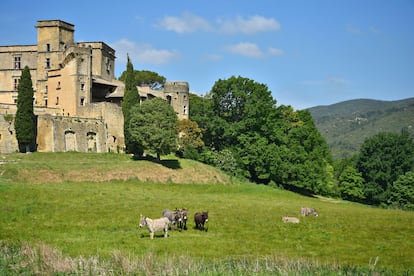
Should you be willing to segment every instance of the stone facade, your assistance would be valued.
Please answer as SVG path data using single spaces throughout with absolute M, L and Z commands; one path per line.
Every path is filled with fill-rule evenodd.
M 123 119 L 121 107 L 124 91 L 124 84 L 114 78 L 115 50 L 103 42 L 75 42 L 74 37 L 75 28 L 72 24 L 59 20 L 40 20 L 36 26 L 38 36 L 36 45 L 30 45 L 0 46 L 0 153 L 7 153 L 14 152 L 18 150 L 13 123 L 17 99 L 17 88 L 23 67 L 28 66 L 32 77 L 34 92 L 34 109 L 37 116 L 37 151 L 67 151 L 122 152 L 124 148 Z M 165 82 L 163 89 L 152 89 L 147 86 L 140 86 L 136 88 L 142 101 L 156 97 L 160 97 L 166 100 L 175 110 L 179 119 L 188 119 L 189 109 L 189 86 L 187 82 L 177 81 Z

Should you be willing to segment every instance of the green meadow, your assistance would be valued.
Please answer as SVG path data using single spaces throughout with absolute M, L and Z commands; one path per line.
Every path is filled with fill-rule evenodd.
M 307 197 L 282 190 L 233 179 L 212 168 L 190 160 L 176 159 L 171 156 L 157 163 L 147 160 L 132 160 L 129 155 L 64 153 L 35 153 L 31 154 L 14 154 L 1 156 L 0 175 L 0 274 L 54 274 L 94 274 L 100 271 L 110 271 L 114 274 L 214 275 L 223 274 L 257 274 L 365 274 L 408 275 L 414 272 L 414 213 L 400 210 L 386 210 L 329 198 Z M 167 239 L 158 231 L 154 240 L 150 240 L 148 230 L 138 228 L 140 214 L 157 219 L 165 208 L 189 208 L 188 230 L 170 231 Z M 196 211 L 209 211 L 209 219 L 206 231 L 195 230 L 192 218 Z M 303 205 L 318 209 L 319 217 L 300 217 L 300 209 Z M 300 218 L 300 224 L 284 224 L 281 219 L 285 215 Z

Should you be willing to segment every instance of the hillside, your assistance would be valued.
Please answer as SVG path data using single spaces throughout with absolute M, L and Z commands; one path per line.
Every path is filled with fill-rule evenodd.
M 131 156 L 126 154 L 96 153 L 92 153 L 84 154 L 75 152 L 57 153 L 38 153 L 22 154 L 20 153 L 1 155 L 0 164 L 0 182 L 51 183 L 74 182 L 81 182 L 85 181 L 94 182 L 103 182 L 120 180 L 124 181 L 131 180 L 136 180 L 146 182 L 169 183 L 196 183 L 200 184 L 209 183 L 227 183 L 231 182 L 228 175 L 213 167 L 205 165 L 197 161 L 185 159 L 178 159 L 174 156 L 166 156 L 162 157 L 160 162 L 156 162 L 150 158 L 142 160 L 133 160 Z
M 398 133 L 405 129 L 414 136 L 414 97 L 397 101 L 383 101 L 367 99 L 359 99 L 342 102 L 326 106 L 317 106 L 308 109 L 312 115 L 317 127 L 326 140 L 332 151 L 333 157 L 337 159 L 351 156 L 358 152 L 364 140 L 380 132 L 393 132 Z
M 0 154 L 0 275 L 236 275 L 413 275 L 414 240 L 410 238 L 414 230 L 414 213 L 400 210 L 387 210 L 331 198 L 302 196 L 285 190 L 230 179 L 215 169 L 191 160 L 163 157 L 160 163 L 149 160 L 134 160 L 127 154 L 67 153 Z M 188 229 L 169 231 L 167 239 L 162 232 L 155 233 L 155 239 L 151 241 L 148 229 L 138 227 L 140 214 L 153 218 L 160 217 L 165 208 L 187 208 L 189 212 Z M 193 217 L 198 211 L 209 211 L 209 218 L 205 232 L 195 229 Z M 303 206 L 315 208 L 320 216 L 301 217 L 300 211 Z M 298 216 L 301 223 L 282 223 L 282 216 Z

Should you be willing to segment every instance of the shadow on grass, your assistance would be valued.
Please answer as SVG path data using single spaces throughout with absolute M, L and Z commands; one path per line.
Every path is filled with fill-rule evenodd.
M 182 168 L 180 164 L 179 160 L 175 159 L 163 159 L 159 160 L 155 157 L 147 154 L 148 155 L 142 156 L 133 156 L 132 159 L 137 161 L 140 160 L 144 160 L 159 164 L 165 167 L 176 170 Z

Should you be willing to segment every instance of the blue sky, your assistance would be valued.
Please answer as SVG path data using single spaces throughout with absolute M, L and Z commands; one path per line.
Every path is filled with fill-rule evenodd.
M 117 1 L 42 1 L 2 0 L 0 4 L 0 45 L 29 45 L 36 44 L 37 35 L 34 27 L 38 20 L 60 19 L 75 25 L 75 41 L 104 41 L 116 50 L 116 78 L 126 69 L 126 54 L 130 55 L 135 70 L 153 70 L 168 79 L 188 81 L 192 92 L 200 95 L 208 92 L 217 80 L 237 76 L 245 77 L 267 85 L 278 105 L 292 105 L 296 110 L 319 105 L 327 105 L 350 99 L 365 98 L 384 100 L 396 100 L 414 97 L 414 0 L 346 0 L 341 1 L 315 0 L 257 0 L 227 0 L 191 1 L 187 0 Z

